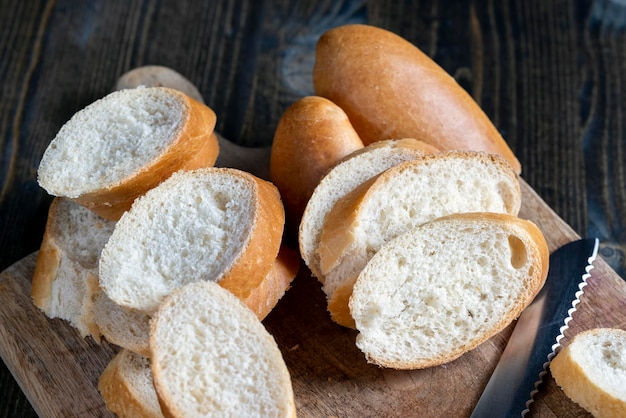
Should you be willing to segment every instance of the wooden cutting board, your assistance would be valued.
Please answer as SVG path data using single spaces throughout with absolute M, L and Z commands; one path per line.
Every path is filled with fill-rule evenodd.
M 367 363 L 363 355 L 355 346 L 356 331 L 345 329 L 331 322 L 326 311 L 325 298 L 316 280 L 303 265 L 291 288 L 264 322 L 280 347 L 292 377 L 298 415 L 302 417 L 407 417 L 411 416 L 450 417 L 469 416 L 493 370 L 512 330 L 512 325 L 474 350 L 448 364 L 423 370 L 409 371 L 387 370 Z M 117 349 L 105 343 L 98 345 L 90 339 L 82 339 L 76 331 L 62 320 L 50 320 L 33 306 L 30 296 L 30 283 L 36 260 L 36 254 L 31 254 L 0 274 L 0 355 L 11 371 L 39 415 L 47 417 L 109 416 L 96 388 L 98 377 Z M 626 283 L 599 258 L 563 343 L 581 330 L 601 326 L 626 328 Z M 544 232 L 551 250 L 578 238 L 577 234 L 547 206 L 526 183 L 522 181 L 523 205 L 520 216 L 534 221 Z M 532 415 L 542 417 L 587 416 L 586 412 L 567 399 L 548 374 L 531 409 Z M 221 165 L 241 166 L 261 174 L 267 172 L 267 150 L 250 150 L 224 143 Z

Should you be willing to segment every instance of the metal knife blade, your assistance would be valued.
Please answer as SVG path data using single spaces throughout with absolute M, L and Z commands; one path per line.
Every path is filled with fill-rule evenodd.
M 548 365 L 563 337 L 563 331 L 568 328 L 568 323 L 579 302 L 598 251 L 599 239 L 582 239 L 564 245 L 551 254 L 548 276 L 544 285 L 533 301 L 522 313 L 518 319 L 513 332 L 497 365 L 470 418 L 524 416 L 527 412 Z

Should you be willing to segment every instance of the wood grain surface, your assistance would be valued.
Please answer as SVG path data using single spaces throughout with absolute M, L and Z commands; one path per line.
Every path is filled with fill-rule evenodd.
M 292 1 L 220 0 L 208 2 L 177 0 L 96 0 L 85 2 L 74 0 L 1 0 L 0 9 L 0 272 L 37 250 L 41 238 L 50 199 L 36 184 L 36 168 L 45 148 L 64 122 L 75 112 L 108 92 L 122 72 L 141 65 L 156 64 L 172 67 L 193 81 L 218 116 L 218 131 L 237 144 L 248 146 L 270 145 L 279 116 L 296 98 L 312 93 L 311 73 L 315 41 L 325 29 L 346 23 L 365 22 L 390 29 L 416 44 L 451 73 L 485 110 L 523 163 L 523 176 L 543 200 L 580 235 L 600 237 L 602 258 L 624 278 L 626 274 L 626 81 L 626 4 L 621 0 L 477 0 L 461 2 L 450 0 L 393 1 L 389 0 Z M 7 368 L 0 364 L 0 417 L 30 417 L 37 416 Z

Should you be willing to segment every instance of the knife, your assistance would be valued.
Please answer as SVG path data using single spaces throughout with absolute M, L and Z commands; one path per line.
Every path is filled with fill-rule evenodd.
M 488 383 L 472 413 L 471 418 L 525 416 L 551 359 L 555 356 L 555 351 L 560 345 L 561 340 L 586 285 L 598 251 L 599 239 L 582 239 L 565 244 L 550 255 L 549 270 L 545 284 L 533 301 L 520 315 L 505 349 Z

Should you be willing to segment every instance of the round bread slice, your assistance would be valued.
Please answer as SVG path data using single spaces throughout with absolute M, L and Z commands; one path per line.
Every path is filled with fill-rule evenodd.
M 167 416 L 176 417 L 209 416 L 260 417 L 295 417 L 295 404 L 290 375 L 275 341 L 251 310 L 229 292 L 212 282 L 195 282 L 182 287 L 166 298 L 155 314 L 151 327 L 150 340 L 154 383 L 161 406 Z
M 145 357 L 150 357 L 149 340 L 150 316 L 142 312 L 121 306 L 112 301 L 105 292 L 99 291 L 95 298 L 93 311 L 95 321 L 99 328 L 102 335 L 109 342 L 137 353 Z M 296 275 L 299 267 L 299 257 L 296 251 L 282 245 L 278 255 L 270 271 L 257 287 L 251 290 L 248 296 L 242 300 L 257 316 L 262 321 L 273 309 L 289 287 Z
M 272 184 L 240 170 L 214 167 L 188 171 L 180 171 L 138 199 L 118 222 L 102 253 L 99 268 L 100 286 L 115 303 L 150 314 L 154 311 L 163 298 L 173 290 L 187 283 L 202 280 L 216 281 L 243 300 L 261 283 L 270 270 L 279 252 L 284 224 L 284 211 L 278 191 Z
M 597 328 L 578 333 L 552 360 L 550 364 L 550 370 L 556 382 L 568 397 L 591 413 L 596 417 L 615 418 L 626 416 L 626 330 L 614 328 Z
M 152 373 L 149 360 L 131 351 L 122 349 L 110 362 L 101 375 L 98 382 L 98 388 L 108 410 L 120 418 L 159 418 L 163 417 L 152 379 Z
M 94 319 L 93 306 L 93 296 L 99 291 L 97 273 L 100 254 L 113 231 L 115 222 L 104 219 L 78 204 L 70 200 L 62 198 L 54 198 L 49 208 L 46 227 L 38 255 L 32 281 L 31 294 L 34 304 L 50 318 L 61 318 L 67 321 L 80 332 L 81 336 L 92 336 L 96 341 L 100 341 L 100 331 Z
M 359 185 L 389 168 L 402 162 L 416 158 L 425 154 L 439 152 L 436 148 L 423 142 L 410 138 L 378 141 L 352 153 L 337 164 L 325 175 L 314 190 L 305 208 L 299 228 L 299 245 L 301 256 L 307 266 L 316 277 L 323 283 L 324 279 L 319 266 L 319 258 L 316 250 L 319 244 L 320 234 L 326 217 L 337 201 Z
M 386 367 L 400 369 L 415 369 L 431 367 L 452 361 L 496 334 L 512 322 L 533 299 L 545 282 L 548 269 L 548 248 L 542 233 L 533 223 L 508 214 L 472 213 L 450 215 L 421 225 L 382 246 L 359 275 L 350 298 L 350 311 L 359 332 L 356 343 L 370 362 Z
M 490 212 L 517 215 L 521 205 L 521 195 L 518 177 L 506 161 L 495 155 L 469 151 L 449 151 L 423 156 L 397 165 L 359 186 L 338 201 L 327 216 L 323 226 L 317 251 L 319 257 L 321 273 L 325 276 L 324 289 L 328 299 L 328 309 L 334 321 L 344 326 L 353 327 L 354 323 L 349 313 L 348 302 L 354 282 L 360 271 L 382 245 L 411 228 L 439 217 L 455 213 L 472 212 Z
M 154 187 L 180 169 L 191 169 L 213 165 L 219 152 L 217 138 L 213 133 L 217 117 L 211 109 L 178 91 L 163 87 L 129 89 L 114 92 L 95 102 L 78 112 L 63 126 L 45 151 L 38 169 L 38 182 L 49 194 L 73 199 L 107 219 L 117 220 L 131 205 L 134 199 Z

